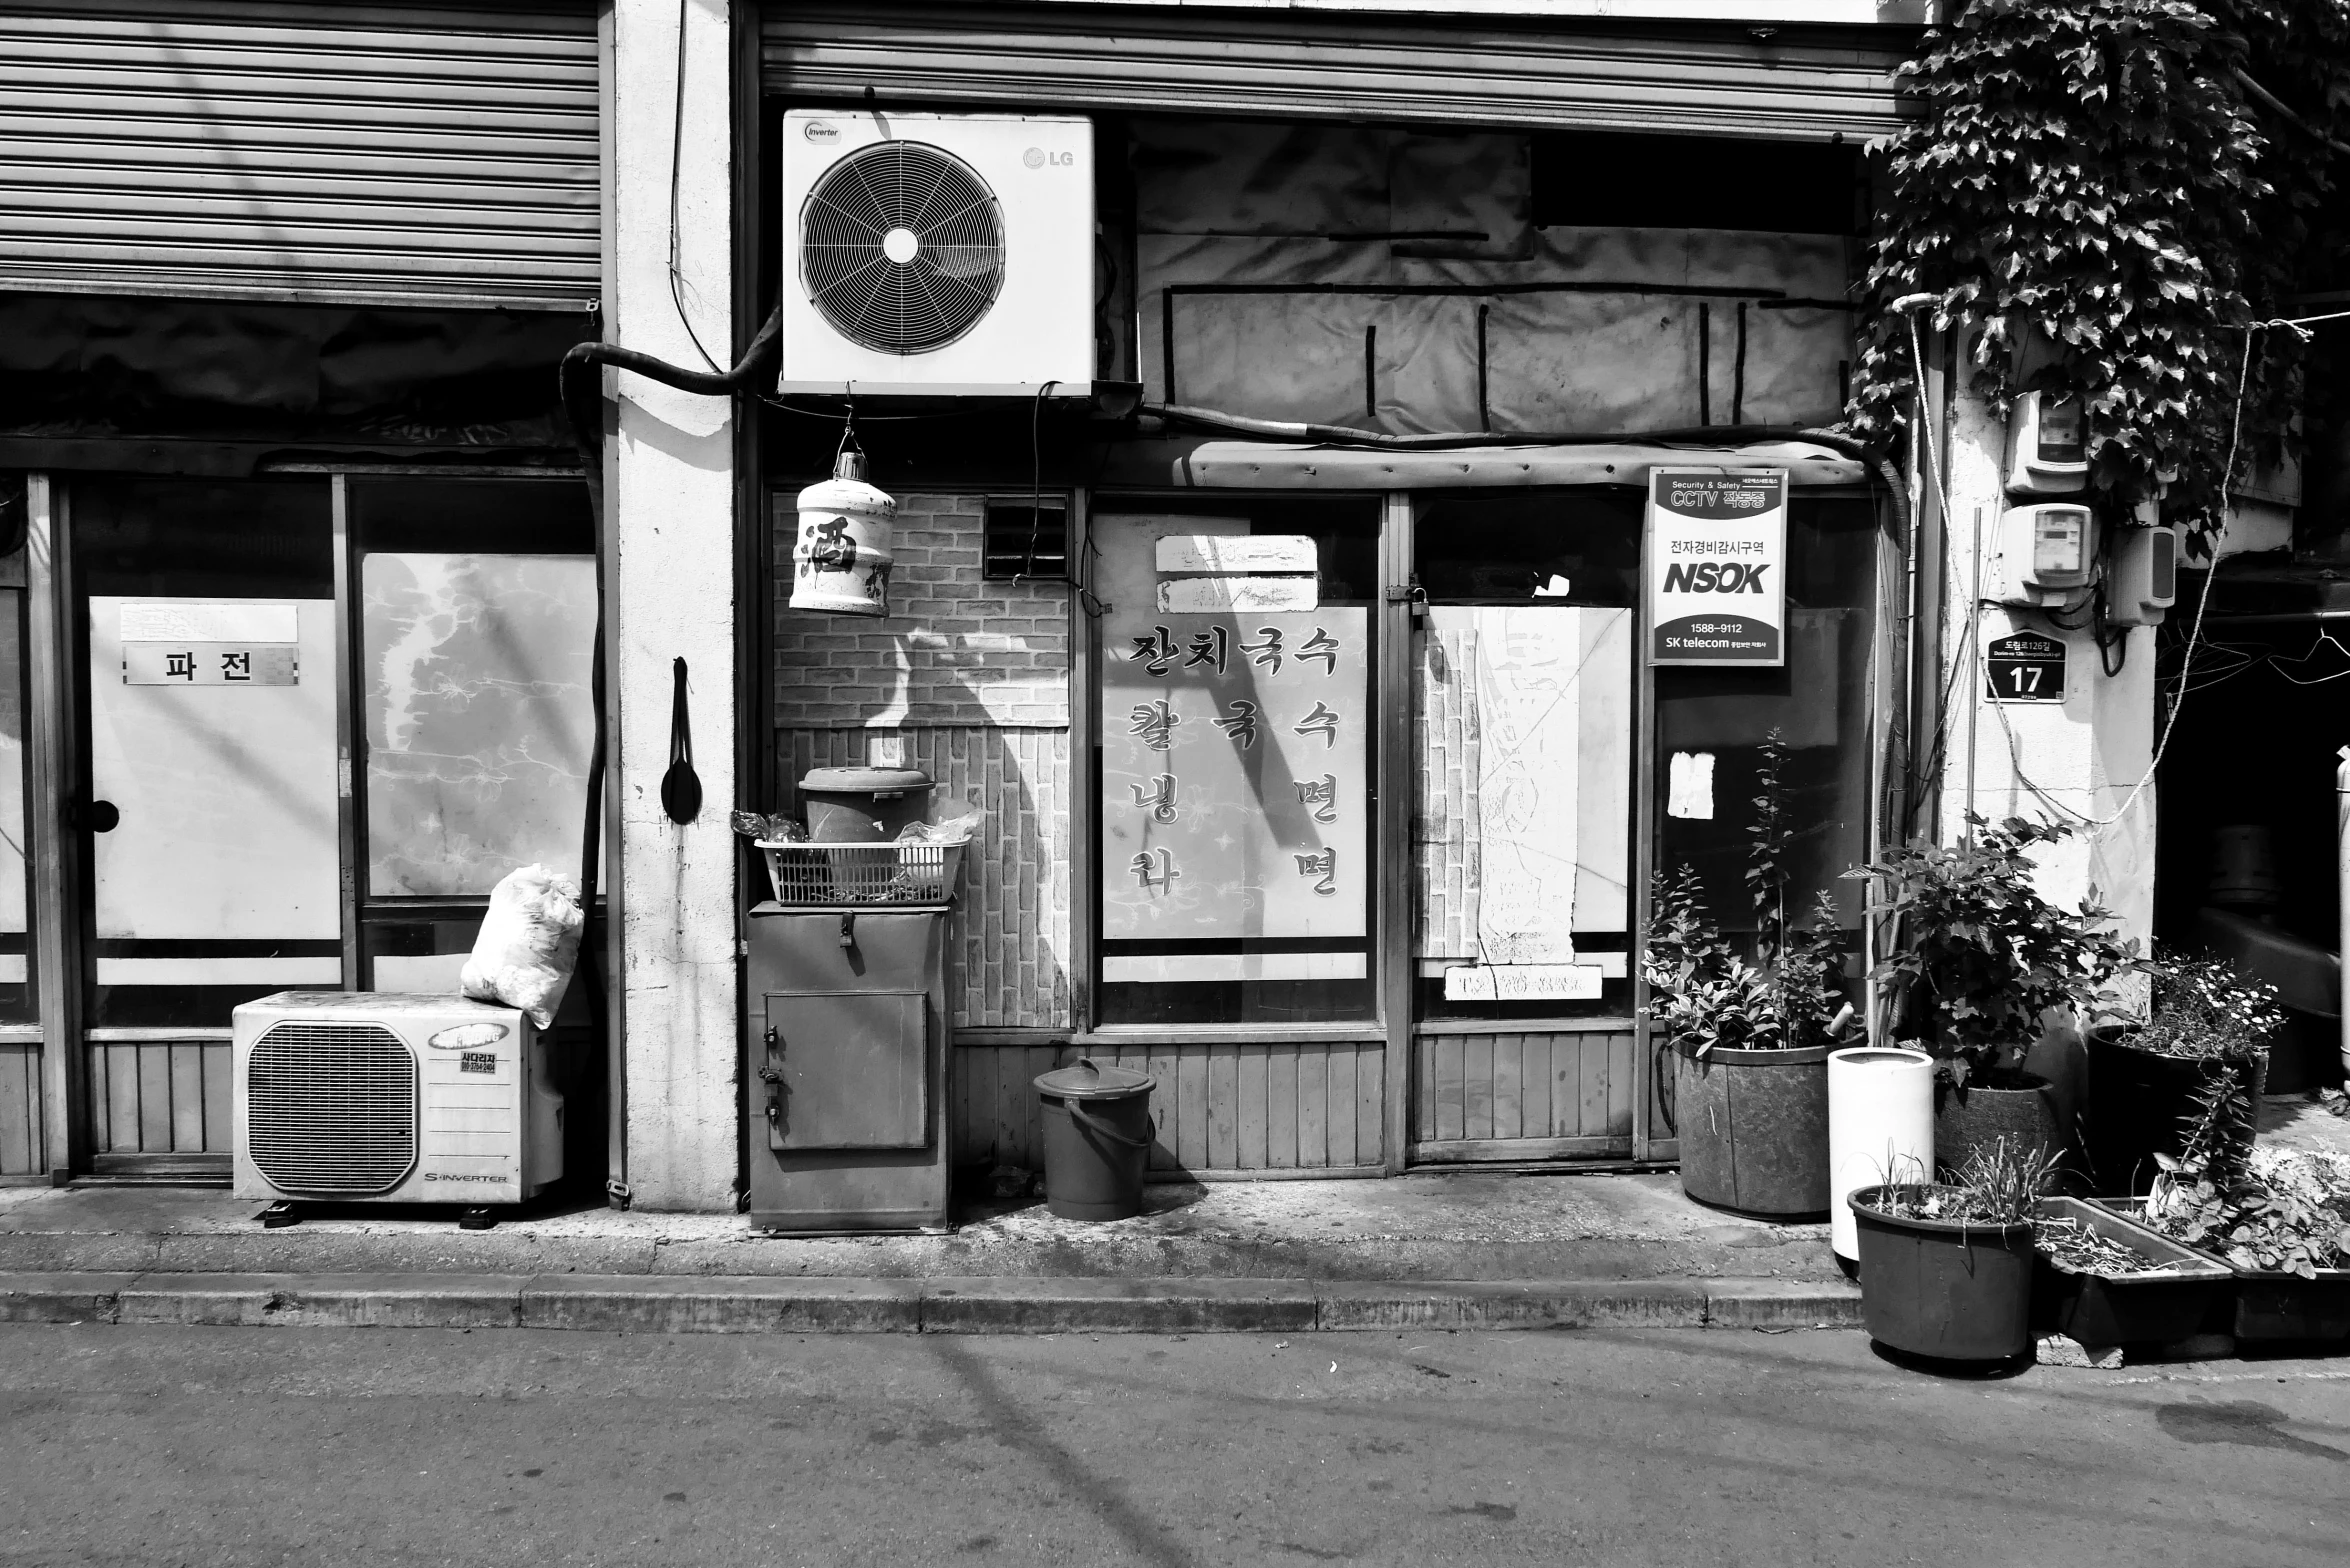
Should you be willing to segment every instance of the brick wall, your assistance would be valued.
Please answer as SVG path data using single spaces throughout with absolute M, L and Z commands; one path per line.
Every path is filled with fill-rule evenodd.
M 948 817 L 975 803 L 986 810 L 986 824 L 966 855 L 956 927 L 959 947 L 955 1022 L 962 1027 L 1068 1028 L 1070 1016 L 1070 591 L 1056 585 L 983 581 L 984 505 L 980 496 L 901 495 L 894 535 L 890 617 L 870 621 L 787 609 L 796 514 L 788 491 L 775 498 L 775 742 L 782 810 L 796 807 L 794 781 L 811 767 L 866 764 L 875 739 L 895 741 L 897 755 L 936 780 L 930 815 Z
M 953 817 L 976 803 L 987 815 L 965 857 L 955 929 L 958 948 L 954 1021 L 958 1027 L 1068 1028 L 1071 1015 L 1069 828 L 1070 755 L 1066 731 L 967 726 L 894 731 L 904 763 L 934 779 L 930 817 Z M 793 781 L 812 768 L 864 765 L 874 730 L 862 728 L 778 731 L 776 739 L 780 774 Z M 786 785 L 778 805 L 793 810 L 797 791 Z M 767 893 L 762 876 L 755 896 Z
M 910 495 L 899 498 L 889 618 L 869 620 L 789 611 L 790 553 L 797 527 L 792 492 L 776 495 L 776 724 L 784 728 L 986 725 L 1062 729 L 1069 721 L 1069 590 L 1052 584 L 983 581 L 984 507 L 979 496 Z

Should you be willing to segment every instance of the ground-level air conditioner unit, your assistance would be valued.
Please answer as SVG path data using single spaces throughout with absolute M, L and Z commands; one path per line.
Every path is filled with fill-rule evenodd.
M 785 393 L 1084 397 L 1091 389 L 1095 356 L 1095 237 L 1093 129 L 1085 117 L 792 111 L 783 124 L 780 203 L 784 217 L 779 390 Z
M 546 1042 L 522 1011 L 449 996 L 388 993 L 284 992 L 242 1005 L 233 1011 L 234 1192 L 240 1199 L 452 1203 L 475 1207 L 524 1201 L 562 1175 L 563 1111 Z

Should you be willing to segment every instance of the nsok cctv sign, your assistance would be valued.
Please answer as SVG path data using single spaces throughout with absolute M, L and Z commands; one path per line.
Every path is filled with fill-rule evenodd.
M 1780 470 L 1742 471 L 1660 468 L 1651 470 L 1644 557 L 1650 665 L 1784 665 L 1787 474 Z

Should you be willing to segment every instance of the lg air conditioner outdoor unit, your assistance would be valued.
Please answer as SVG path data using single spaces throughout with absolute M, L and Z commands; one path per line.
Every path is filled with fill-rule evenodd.
M 238 1007 L 233 1014 L 233 1190 L 237 1197 L 281 1201 L 444 1203 L 474 1207 L 521 1202 L 562 1176 L 563 1110 L 545 1040 L 522 1011 L 449 996 L 388 993 L 283 992 Z
M 784 259 L 779 388 L 784 394 L 1085 397 L 1090 391 L 1094 366 L 1095 234 L 1092 124 L 1082 117 L 793 111 L 785 117 L 781 165 Z

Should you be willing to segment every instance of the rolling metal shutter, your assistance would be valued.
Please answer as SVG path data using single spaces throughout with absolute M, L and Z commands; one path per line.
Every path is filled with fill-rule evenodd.
M 763 20 L 763 88 L 798 100 L 857 99 L 870 87 L 886 101 L 1009 103 L 1042 108 L 1083 107 L 1675 132 L 1817 141 L 1874 138 L 1899 126 L 1892 74 L 1916 34 L 1908 27 L 1751 29 L 1742 25 L 1584 23 L 1510 27 L 1472 16 L 1446 26 L 1397 26 L 1373 17 L 1195 11 L 1191 8 L 795 1 L 769 5 Z
M 0 0 L 0 289 L 357 303 L 581 309 L 597 298 L 601 267 L 598 43 L 592 3 L 533 9 L 147 0 L 143 3 Z

